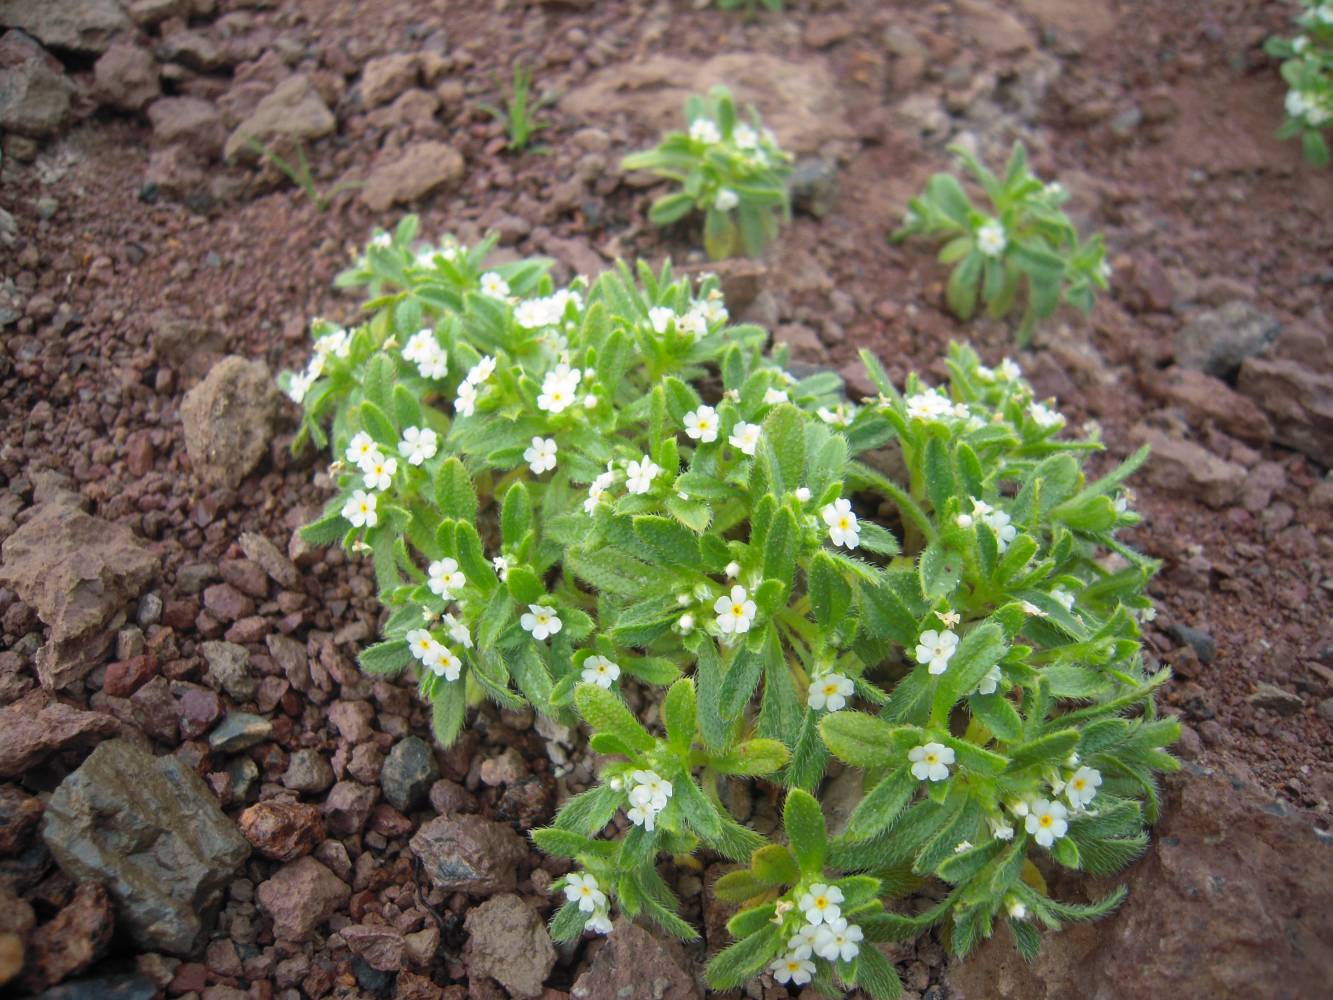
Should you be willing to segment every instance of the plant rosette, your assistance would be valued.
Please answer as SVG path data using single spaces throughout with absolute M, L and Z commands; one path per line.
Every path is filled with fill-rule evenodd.
M 1285 119 L 1275 135 L 1280 141 L 1300 136 L 1304 157 L 1315 166 L 1327 166 L 1330 159 L 1328 144 L 1324 134 L 1333 123 L 1333 4 L 1326 0 L 1302 0 L 1303 10 L 1295 19 L 1300 31 L 1291 38 L 1273 37 L 1266 42 L 1265 50 L 1269 55 L 1282 60 L 1280 73 L 1289 88 L 1284 101 Z

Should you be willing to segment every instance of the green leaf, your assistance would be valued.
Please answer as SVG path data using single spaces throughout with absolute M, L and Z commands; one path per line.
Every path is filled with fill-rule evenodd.
M 649 209 L 649 221 L 655 225 L 664 226 L 679 220 L 689 213 L 694 207 L 694 199 L 681 191 L 658 198 Z
M 752 697 L 763 671 L 764 650 L 752 651 L 746 646 L 740 646 L 722 681 L 720 693 L 721 702 L 719 709 L 722 719 L 729 722 L 738 718 Z
M 995 737 L 1005 742 L 1014 742 L 1022 738 L 1022 720 L 1008 700 L 998 693 L 988 695 L 973 695 L 969 701 L 969 708 L 973 716 Z
M 580 713 L 594 731 L 613 735 L 635 751 L 646 752 L 656 747 L 656 741 L 634 717 L 625 704 L 612 692 L 592 684 L 582 683 L 576 688 L 575 703 Z
M 443 747 L 451 746 L 458 736 L 462 726 L 466 710 L 466 702 L 460 685 L 446 685 L 437 691 L 432 700 L 432 728 L 436 741 Z
M 903 754 L 895 742 L 898 736 L 911 730 L 892 725 L 879 718 L 855 711 L 839 711 L 825 716 L 819 727 L 824 742 L 832 754 L 846 763 L 865 768 L 891 766 L 901 762 Z
M 902 983 L 894 967 L 884 955 L 875 947 L 867 945 L 862 947 L 858 956 L 857 986 L 875 1000 L 896 1000 L 902 995 Z
M 455 527 L 455 545 L 459 566 L 468 582 L 478 587 L 485 593 L 489 594 L 499 583 L 492 564 L 485 558 L 480 537 L 473 523 L 458 520 Z
M 714 882 L 712 892 L 717 899 L 728 902 L 743 902 L 763 894 L 769 890 L 772 884 L 750 869 L 745 868 L 725 873 Z
M 794 884 L 800 880 L 801 874 L 799 867 L 789 848 L 778 844 L 769 844 L 756 851 L 751 859 L 751 868 L 755 876 L 761 881 L 773 886 Z
M 701 561 L 698 538 L 693 531 L 674 520 L 654 515 L 637 515 L 632 520 L 634 533 L 652 555 L 665 564 L 689 568 L 698 568 Z
M 727 923 L 726 928 L 733 938 L 739 939 L 747 937 L 771 923 L 776 911 L 776 904 L 771 902 L 742 910 L 733 916 Z
M 1010 758 L 1009 771 L 1013 772 L 1027 767 L 1060 764 L 1075 750 L 1079 741 L 1079 732 L 1075 729 L 1067 729 L 1048 734 L 1013 748 L 1009 753 Z
M 922 553 L 919 563 L 919 577 L 922 590 L 926 598 L 931 601 L 949 597 L 957 587 L 962 578 L 963 560 L 959 555 L 945 548 L 939 541 L 930 544 Z
M 960 319 L 965 321 L 971 318 L 975 310 L 978 290 L 985 258 L 978 251 L 971 251 L 951 272 L 946 289 L 946 300 L 952 312 Z
M 789 590 L 792 585 L 801 536 L 800 528 L 795 516 L 789 507 L 783 507 L 775 515 L 769 528 L 764 553 L 764 578 L 780 580 Z
M 791 849 L 803 874 L 808 877 L 816 877 L 822 874 L 824 860 L 827 849 L 827 834 L 824 819 L 818 803 L 811 795 L 799 789 L 789 789 L 784 807 L 783 821 Z
M 956 490 L 951 460 L 946 444 L 939 437 L 931 437 L 926 446 L 924 461 L 924 471 L 926 490 L 937 517 L 942 517 L 950 500 L 955 496 Z
M 362 402 L 359 410 L 360 422 L 370 436 L 379 444 L 390 450 L 395 450 L 398 442 L 398 434 L 393 424 L 382 410 L 371 401 L 367 400 Z
M 774 465 L 774 489 L 780 492 L 791 492 L 801 485 L 805 468 L 805 439 L 802 414 L 793 404 L 785 403 L 774 408 L 763 421 L 761 439 L 766 449 L 770 449 Z
M 390 640 L 364 648 L 358 657 L 358 662 L 362 669 L 371 674 L 395 674 L 400 672 L 411 663 L 413 658 L 407 642 L 403 640 Z
M 852 840 L 861 840 L 870 838 L 888 829 L 911 799 L 919 784 L 909 767 L 904 765 L 883 778 L 857 805 L 849 818 L 846 836 Z
M 985 622 L 963 637 L 950 660 L 945 673 L 940 676 L 932 704 L 932 716 L 937 722 L 946 719 L 949 711 L 960 698 L 975 690 L 987 672 L 1004 656 L 1008 649 L 1002 628 L 993 622 Z
M 523 565 L 517 565 L 510 568 L 506 576 L 505 586 L 515 602 L 521 606 L 538 602 L 544 596 L 545 588 L 541 580 L 530 567 Z
M 573 901 L 566 901 L 556 912 L 551 919 L 549 926 L 549 932 L 553 941 L 564 943 L 573 941 L 581 935 L 587 920 L 590 915 L 580 910 L 578 904 Z
M 763 738 L 757 738 L 740 743 L 734 751 L 724 757 L 715 759 L 712 763 L 713 769 L 723 774 L 758 776 L 773 774 L 785 766 L 790 758 L 790 753 L 785 745 L 779 740 Z
M 533 514 L 531 496 L 526 483 L 517 480 L 507 490 L 504 497 L 501 514 L 501 530 L 502 542 L 505 547 L 512 549 L 518 546 L 532 526 Z
M 710 986 L 718 990 L 726 990 L 742 985 L 758 974 L 781 950 L 781 931 L 779 927 L 770 924 L 751 935 L 719 952 L 706 967 L 706 977 Z
M 719 840 L 722 830 L 722 819 L 716 807 L 702 792 L 691 777 L 687 775 L 682 779 L 673 782 L 673 797 L 686 821 L 693 831 L 707 843 L 714 844 Z
M 680 678 L 669 689 L 663 703 L 662 714 L 670 745 L 678 754 L 687 754 L 695 738 L 696 726 L 695 692 L 692 681 L 687 678 Z
M 557 827 L 592 837 L 603 829 L 615 814 L 623 800 L 623 793 L 616 791 L 607 785 L 598 785 L 569 799 L 560 810 L 554 821 Z
M 830 630 L 843 621 L 851 602 L 851 589 L 838 569 L 835 560 L 821 549 L 812 559 L 808 577 L 808 585 L 812 608 L 816 620 L 823 629 Z

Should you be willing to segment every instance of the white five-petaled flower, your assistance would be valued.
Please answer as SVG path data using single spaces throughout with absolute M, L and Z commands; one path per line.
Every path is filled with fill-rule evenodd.
M 601 655 L 593 655 L 584 662 L 581 677 L 584 682 L 591 683 L 603 688 L 609 689 L 620 674 L 620 668 L 616 663 Z
M 983 519 L 995 536 L 999 553 L 1004 553 L 1010 544 L 1017 536 L 1017 528 L 1011 524 L 1011 518 L 1007 513 L 1001 510 L 993 510 L 984 515 Z
M 949 777 L 949 765 L 954 764 L 955 756 L 953 749 L 936 742 L 929 742 L 909 750 L 909 759 L 912 763 L 911 772 L 918 780 L 943 781 Z
M 510 288 L 507 282 L 496 272 L 487 272 L 480 276 L 480 287 L 482 294 L 495 299 L 504 300 L 510 293 Z
M 368 527 L 373 527 L 377 524 L 376 497 L 373 493 L 367 493 L 361 490 L 354 490 L 342 509 L 342 516 L 350 522 L 355 528 Z
M 859 943 L 863 938 L 863 933 L 860 927 L 854 924 L 848 924 L 846 918 L 840 917 L 831 921 L 827 921 L 818 930 L 815 952 L 821 957 L 831 961 L 839 960 L 848 962 L 855 958 L 859 952 Z
M 851 679 L 836 673 L 830 673 L 814 679 L 809 688 L 807 703 L 811 709 L 820 710 L 838 711 L 845 707 L 847 699 L 854 693 L 855 687 Z
M 407 633 L 406 638 L 410 651 L 414 658 L 424 663 L 429 662 L 435 650 L 439 645 L 427 629 L 415 629 Z
M 939 675 L 946 671 L 949 661 L 956 651 L 959 643 L 958 635 L 951 631 L 926 630 L 919 635 L 915 653 L 918 663 L 929 664 L 928 672 L 933 675 Z
M 719 629 L 725 634 L 741 634 L 748 631 L 757 612 L 757 607 L 754 601 L 749 599 L 745 588 L 739 584 L 732 587 L 729 595 L 718 597 L 714 605 Z
M 405 359 L 415 363 L 421 376 L 428 379 L 444 379 L 448 373 L 448 354 L 438 342 L 433 331 L 425 327 L 410 338 L 402 353 Z
M 392 457 L 386 457 L 377 451 L 368 456 L 362 468 L 364 475 L 364 481 L 367 489 L 374 490 L 384 490 L 389 488 L 397 468 L 397 460 Z
M 1087 766 L 1080 766 L 1065 784 L 1064 792 L 1072 806 L 1078 809 L 1086 807 L 1096 795 L 1098 787 L 1102 784 L 1102 777 L 1099 771 Z
M 977 693 L 984 695 L 993 694 L 997 689 L 1002 678 L 1001 667 L 997 664 L 989 669 L 978 684 Z
M 292 373 L 289 378 L 286 394 L 291 401 L 299 404 L 303 402 L 305 396 L 316 377 L 308 373 Z
M 722 188 L 717 191 L 714 203 L 714 208 L 720 212 L 727 212 L 736 207 L 739 203 L 739 197 L 734 190 L 727 188 Z
M 626 488 L 630 494 L 646 494 L 652 487 L 653 479 L 663 471 L 649 456 L 645 455 L 641 460 L 628 462 Z
M 838 920 L 841 915 L 840 905 L 844 900 L 844 895 L 838 887 L 816 882 L 810 886 L 808 891 L 799 898 L 798 905 L 809 924 L 817 926 L 824 923 L 831 923 Z
M 923 421 L 942 420 L 953 415 L 953 405 L 947 397 L 938 390 L 930 389 L 909 396 L 906 400 L 907 415 L 910 419 Z
M 784 390 L 774 388 L 770 388 L 766 390 L 763 402 L 766 405 L 775 405 L 789 401 L 788 393 Z
M 488 355 L 481 358 L 467 373 L 466 382 L 473 385 L 479 385 L 487 381 L 494 372 L 496 367 L 496 361 L 494 357 Z
M 404 429 L 399 449 L 410 465 L 417 466 L 435 456 L 438 446 L 438 436 L 433 429 L 411 426 Z
M 729 443 L 747 455 L 754 456 L 760 436 L 761 429 L 758 425 L 740 421 L 733 429 L 729 437 Z
M 818 932 L 818 925 L 805 924 L 798 932 L 789 939 L 787 947 L 790 954 L 802 959 L 810 957 L 814 949 Z M 790 908 L 792 904 L 787 902 L 785 905 Z
M 1031 804 L 1025 820 L 1025 830 L 1032 835 L 1039 845 L 1048 848 L 1052 846 L 1054 840 L 1065 835 L 1068 825 L 1066 819 L 1068 811 L 1063 804 L 1040 798 Z
M 683 420 L 686 433 L 691 439 L 710 443 L 716 441 L 718 434 L 718 423 L 716 411 L 713 407 L 706 405 L 700 405 L 697 409 L 685 414 Z
M 476 385 L 468 380 L 459 385 L 454 409 L 457 416 L 470 417 L 474 414 L 477 397 Z
M 430 590 L 437 595 L 447 600 L 451 599 L 456 591 L 462 589 L 466 584 L 466 579 L 459 569 L 458 563 L 452 557 L 447 557 L 441 560 L 431 562 L 428 567 L 428 585 Z
M 353 435 L 346 452 L 346 459 L 352 464 L 364 470 L 365 463 L 370 457 L 379 452 L 376 443 L 365 431 Z
M 605 907 L 607 902 L 607 897 L 601 890 L 595 877 L 586 873 L 575 873 L 566 877 L 564 891 L 568 900 L 577 903 L 580 911 L 587 913 L 592 913 Z
M 665 307 L 654 307 L 649 309 L 649 321 L 654 331 L 659 334 L 665 334 L 675 318 L 675 314 L 672 309 Z
M 459 621 L 451 614 L 442 615 L 442 622 L 448 630 L 451 638 L 465 649 L 472 649 L 473 641 L 465 624 Z
M 631 801 L 637 804 L 647 804 L 657 812 L 665 808 L 673 793 L 673 786 L 654 771 L 646 770 L 635 770 L 630 776 L 633 787 L 630 793 Z
M 556 467 L 557 461 L 557 446 L 554 439 L 538 437 L 533 437 L 530 447 L 524 450 L 523 458 L 528 463 L 533 474 L 539 475 Z
M 793 953 L 773 961 L 769 966 L 769 970 L 778 984 L 787 985 L 803 986 L 809 983 L 816 970 L 816 965 L 807 957 L 801 957 Z
M 1020 366 L 1010 358 L 1006 357 L 997 368 L 997 372 L 1000 378 L 1006 381 L 1015 381 L 1022 377 L 1022 372 Z
M 855 549 L 859 544 L 859 526 L 856 514 L 851 510 L 850 501 L 844 498 L 840 498 L 823 508 L 821 515 L 828 529 L 829 538 L 833 544 Z
M 562 627 L 562 623 L 554 607 L 530 604 L 528 613 L 523 614 L 520 619 L 520 624 L 522 628 L 532 634 L 533 638 L 539 641 L 543 640 L 559 632 Z
M 560 413 L 575 402 L 579 383 L 582 376 L 581 371 L 562 363 L 545 375 L 541 392 L 537 400 L 538 408 L 553 413 Z
M 461 660 L 451 651 L 443 645 L 437 645 L 426 662 L 426 666 L 435 674 L 442 677 L 451 682 L 458 680 L 461 672 Z
M 1007 245 L 1007 237 L 1004 227 L 999 221 L 992 219 L 980 226 L 976 234 L 977 249 L 985 256 L 996 258 L 1003 253 Z
M 715 122 L 708 118 L 700 117 L 692 122 L 689 129 L 689 136 L 693 141 L 705 144 L 715 144 L 721 140 L 721 134 Z
M 1057 411 L 1039 402 L 1035 401 L 1029 404 L 1028 411 L 1029 415 L 1038 426 L 1044 429 L 1048 429 L 1060 426 L 1064 423 L 1064 417 Z

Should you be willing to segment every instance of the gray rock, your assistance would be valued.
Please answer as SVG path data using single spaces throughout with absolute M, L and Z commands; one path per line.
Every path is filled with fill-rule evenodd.
M 139 111 L 160 96 L 161 90 L 157 65 L 147 50 L 126 42 L 116 42 L 99 58 L 94 67 L 96 93 L 102 102 L 116 109 L 133 113 Z
M 210 749 L 219 753 L 235 753 L 263 742 L 271 735 L 273 727 L 269 720 L 253 714 L 232 711 L 209 735 L 208 740 Z
M 279 404 L 279 395 L 267 367 L 261 362 L 230 356 L 215 365 L 203 382 L 187 393 L 181 407 L 186 447 L 192 466 L 206 482 L 235 489 L 267 453 Z
M 333 784 L 335 779 L 333 770 L 326 758 L 319 751 L 312 749 L 301 749 L 291 755 L 287 769 L 281 780 L 285 788 L 304 794 L 319 794 L 329 789 Z
M 0 40 L 0 130 L 34 138 L 56 134 L 68 119 L 74 87 L 64 75 L 60 64 L 29 37 L 18 31 L 9 31 Z
M 158 994 L 157 986 L 147 978 L 137 973 L 119 973 L 76 980 L 60 984 L 40 993 L 34 1000 L 152 1000 Z
M 1216 642 L 1214 638 L 1209 632 L 1179 623 L 1172 623 L 1166 627 L 1166 631 L 1173 639 L 1192 648 L 1202 663 L 1207 664 L 1211 663 L 1216 655 Z
M 82 679 L 103 657 L 125 619 L 125 608 L 158 572 L 158 560 L 129 529 L 120 524 L 101 520 L 63 503 L 53 502 L 39 506 L 28 521 L 4 542 L 0 552 L 0 583 L 13 589 L 25 603 L 34 608 L 51 632 L 37 659 L 37 669 L 42 685 L 49 689 L 63 688 Z
M 274 580 L 283 587 L 290 590 L 300 590 L 302 581 L 300 572 L 287 556 L 283 553 L 266 537 L 256 532 L 243 533 L 239 538 L 239 543 L 246 556 L 255 562 Z
M 336 836 L 353 836 L 359 834 L 367 821 L 378 796 L 374 788 L 349 780 L 339 782 L 333 787 L 325 801 L 323 808 L 329 832 Z
M 252 138 L 261 143 L 277 148 L 279 152 L 289 151 L 295 141 L 310 141 L 333 133 L 338 125 L 335 118 L 307 76 L 298 74 L 286 79 L 258 103 L 251 114 L 235 128 L 227 140 L 224 151 L 225 159 L 238 158 L 253 159 L 258 155 L 248 146 L 247 139 Z
M 1245 360 L 1258 354 L 1274 341 L 1281 329 L 1281 324 L 1276 318 L 1243 301 L 1234 301 L 1215 309 L 1200 312 L 1175 335 L 1176 364 L 1224 379 L 1234 376 Z
M 410 736 L 396 743 L 385 759 L 380 775 L 381 788 L 385 799 L 400 811 L 406 813 L 421 803 L 428 795 L 433 784 L 441 775 L 431 746 L 417 736 Z
M 372 108 L 389 102 L 417 84 L 419 57 L 413 53 L 396 53 L 390 55 L 369 60 L 363 68 L 360 88 L 363 103 L 366 108 Z
M 0 0 L 0 26 L 23 29 L 47 47 L 79 53 L 98 54 L 104 52 L 119 34 L 133 32 L 133 25 L 117 0 Z
M 527 845 L 510 827 L 478 816 L 465 814 L 438 817 L 420 828 L 409 844 L 432 885 L 447 891 L 460 891 L 477 896 L 487 896 L 502 892 L 512 892 L 517 886 L 516 866 L 527 858 Z
M 156 758 L 125 739 L 103 742 L 77 771 L 68 776 L 51 796 L 43 821 L 43 840 L 63 870 L 77 880 L 95 881 L 105 886 L 116 904 L 119 923 L 142 949 L 186 956 L 195 952 L 207 937 L 224 890 L 250 854 L 250 846 L 232 821 L 226 817 L 200 777 L 174 755 Z
M 395 204 L 408 204 L 438 189 L 455 186 L 464 177 L 464 162 L 462 156 L 451 146 L 442 142 L 429 141 L 414 144 L 392 159 L 375 166 L 361 191 L 362 202 L 374 212 L 386 211 Z
M 525 1000 L 539 996 L 543 991 L 543 983 L 553 968 L 557 955 L 544 922 L 534 909 L 515 894 L 502 894 L 494 897 L 467 912 L 465 927 L 469 935 L 467 953 L 470 970 L 493 979 L 508 990 L 511 996 Z
M 1297 714 L 1304 706 L 1304 701 L 1299 695 L 1285 690 L 1268 682 L 1259 682 L 1254 692 L 1248 696 L 1247 701 L 1257 708 L 1263 708 L 1285 717 Z
M 823 158 L 805 158 L 796 163 L 788 180 L 788 187 L 793 209 L 804 212 L 817 218 L 823 218 L 831 211 L 838 192 L 838 168 L 834 161 Z
M 207 681 L 212 688 L 224 690 L 235 702 L 245 702 L 253 700 L 259 683 L 249 669 L 250 655 L 245 647 L 225 641 L 210 641 L 200 645 L 199 649 L 208 664 Z

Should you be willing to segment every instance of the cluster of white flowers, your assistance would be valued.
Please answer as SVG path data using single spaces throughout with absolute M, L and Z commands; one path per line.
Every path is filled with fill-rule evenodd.
M 486 383 L 494 372 L 496 367 L 496 358 L 488 355 L 483 357 L 469 371 L 463 383 L 459 385 L 455 405 L 455 414 L 467 417 L 472 416 L 475 411 L 479 388 Z
M 768 967 L 779 984 L 805 985 L 809 983 L 816 969 L 811 956 L 817 956 L 831 962 L 850 962 L 858 956 L 864 936 L 862 929 L 841 915 L 841 905 L 845 897 L 838 887 L 816 882 L 801 896 L 797 905 L 807 922 L 788 940 L 786 954 Z
M 525 300 L 514 309 L 514 320 L 525 329 L 532 330 L 559 326 L 564 319 L 568 306 L 572 303 L 577 311 L 583 308 L 582 296 L 575 290 L 561 289 L 546 297 Z
M 1319 128 L 1328 123 L 1333 117 L 1333 109 L 1322 95 L 1312 91 L 1289 90 L 1285 99 L 1285 110 L 1291 118 L 1301 120 L 1309 127 Z
M 817 416 L 825 423 L 836 427 L 845 428 L 851 425 L 857 413 L 857 408 L 849 403 L 838 403 L 833 408 L 821 407 L 817 410 Z
M 1033 401 L 1028 407 L 1028 413 L 1032 420 L 1041 428 L 1048 429 L 1058 427 L 1064 424 L 1065 418 L 1057 411 L 1042 403 Z
M 410 338 L 401 353 L 404 359 L 415 364 L 422 377 L 430 379 L 444 379 L 448 372 L 448 358 L 447 353 L 437 340 L 434 331 L 429 328 L 422 328 Z
M 630 787 L 628 795 L 629 807 L 626 811 L 626 815 L 634 825 L 639 826 L 650 832 L 654 830 L 657 815 L 666 808 L 674 790 L 671 784 L 653 771 L 647 770 L 636 770 L 631 773 L 629 781 Z
M 845 707 L 848 698 L 852 696 L 855 690 L 854 681 L 838 673 L 827 673 L 812 680 L 809 688 L 807 700 L 808 707 L 814 710 L 838 711 Z
M 950 776 L 949 766 L 955 762 L 955 754 L 952 748 L 931 741 L 911 749 L 908 755 L 913 776 L 919 780 L 936 782 L 945 780 Z
M 620 675 L 621 670 L 618 664 L 603 655 L 593 655 L 584 661 L 581 677 L 584 682 L 593 684 L 608 690 Z
M 1008 241 L 1004 226 L 998 220 L 990 219 L 979 227 L 976 234 L 976 242 L 977 248 L 983 255 L 993 258 L 997 258 L 1001 256 L 1006 248 Z
M 418 629 L 407 632 L 406 638 L 412 655 L 434 674 L 452 682 L 459 679 L 462 664 L 458 656 L 441 643 L 426 629 Z M 454 622 L 458 627 L 462 627 L 460 623 Z M 462 630 L 466 636 L 466 628 Z
M 939 422 L 957 420 L 965 421 L 964 429 L 968 431 L 978 430 L 985 425 L 985 421 L 966 404 L 961 402 L 955 404 L 942 390 L 929 388 L 906 397 L 906 407 L 908 419 L 926 422 L 934 421 Z
M 960 527 L 970 528 L 978 521 L 982 521 L 990 528 L 996 539 L 998 552 L 1002 553 L 1006 551 L 1009 545 L 1017 536 L 1017 529 L 1011 522 L 1010 516 L 1004 511 L 994 507 L 982 500 L 975 498 L 969 498 L 972 505 L 972 512 L 957 515 L 956 522 Z
M 417 466 L 434 457 L 438 449 L 438 435 L 432 429 L 413 426 L 404 428 L 398 449 L 409 465 Z
M 1051 790 L 1050 795 L 1031 795 L 1005 803 L 1007 810 L 1016 819 L 1022 821 L 1024 828 L 1041 847 L 1051 848 L 1056 840 L 1066 836 L 1071 809 L 1075 814 L 1085 811 L 1096 795 L 1103 779 L 1098 769 L 1080 764 L 1078 754 L 1072 754 L 1065 766 L 1074 770 L 1052 770 L 1047 774 Z M 1014 828 L 1007 820 L 991 818 L 993 833 L 1000 839 L 1011 839 Z M 1068 807 L 1058 799 L 1062 794 L 1067 801 Z
M 852 550 L 859 546 L 859 525 L 857 516 L 851 509 L 849 500 L 840 498 L 823 508 L 821 515 L 827 528 L 830 540 L 836 546 L 844 546 Z
M 990 383 L 997 381 L 1012 382 L 1021 378 L 1022 374 L 1020 366 L 1010 358 L 1006 357 L 997 368 L 992 369 L 984 365 L 977 365 L 976 374 L 982 381 Z
M 579 384 L 585 373 L 562 362 L 544 376 L 541 392 L 538 397 L 537 402 L 539 409 L 554 414 L 561 413 L 575 402 Z
M 564 891 L 567 899 L 577 904 L 580 911 L 589 914 L 583 929 L 602 934 L 609 934 L 612 928 L 608 910 L 608 900 L 594 876 L 585 872 L 572 874 L 566 877 Z
M 718 597 L 714 604 L 717 626 L 724 636 L 740 635 L 748 632 L 757 613 L 757 607 L 754 601 L 749 598 L 745 587 L 738 584 L 732 587 L 729 594 Z
M 612 462 L 608 462 L 607 469 L 596 477 L 590 485 L 587 498 L 584 502 L 584 512 L 591 515 L 598 504 L 604 497 L 609 489 L 615 482 L 619 474 L 614 468 Z
M 720 142 L 722 138 L 721 132 L 717 125 L 712 119 L 705 117 L 698 117 L 690 124 L 689 133 L 690 140 L 706 145 L 711 145 Z
M 523 629 L 531 634 L 535 640 L 541 641 L 561 631 L 562 623 L 555 608 L 536 604 L 529 604 L 529 611 L 520 617 L 520 624 Z
M 323 374 L 327 358 L 331 356 L 344 359 L 349 356 L 351 344 L 351 335 L 344 328 L 335 328 L 316 336 L 313 353 L 304 372 L 290 374 L 286 393 L 293 402 L 302 403 L 312 384 Z M 316 320 L 314 326 L 321 326 L 324 321 Z

